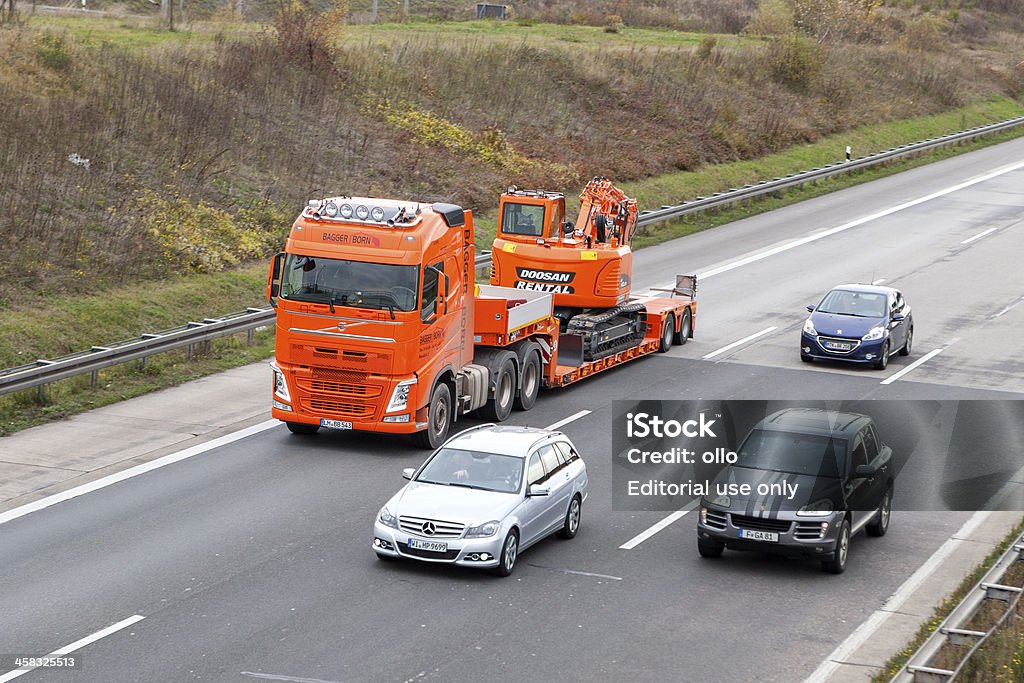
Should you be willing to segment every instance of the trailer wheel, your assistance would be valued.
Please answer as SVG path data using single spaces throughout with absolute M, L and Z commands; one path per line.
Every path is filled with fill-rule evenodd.
M 666 318 L 663 326 L 660 343 L 659 350 L 660 353 L 667 353 L 671 348 L 673 343 L 673 339 L 675 335 L 674 314 L 670 313 Z
M 690 337 L 692 336 L 692 320 L 690 308 L 686 308 L 683 312 L 680 324 L 679 332 L 676 333 L 674 341 L 678 345 L 685 345 Z
M 514 362 L 511 357 L 506 357 L 501 363 L 495 376 L 495 383 L 494 396 L 480 410 L 485 419 L 497 422 L 505 421 L 511 413 L 516 391 Z
M 532 409 L 536 402 L 541 384 L 541 364 L 537 352 L 532 352 L 527 355 L 522 369 L 519 393 L 515 400 L 515 407 L 519 410 L 526 411 Z
M 413 442 L 417 447 L 432 449 L 439 447 L 447 439 L 451 424 L 451 394 L 447 384 L 441 382 L 434 389 L 428 409 L 427 429 L 412 435 Z

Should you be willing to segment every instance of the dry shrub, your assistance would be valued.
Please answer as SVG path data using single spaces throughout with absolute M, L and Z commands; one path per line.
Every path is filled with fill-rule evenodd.
M 792 5 L 788 0 L 761 0 L 756 11 L 751 20 L 743 29 L 744 33 L 754 35 L 783 35 L 793 32 L 795 25 L 795 18 Z
M 940 51 L 944 49 L 946 37 L 949 29 L 949 24 L 945 19 L 933 14 L 925 14 L 912 19 L 907 23 L 903 36 L 903 43 L 908 49 L 916 51 Z
M 773 80 L 797 92 L 809 92 L 820 79 L 823 65 L 823 54 L 821 48 L 808 38 L 795 34 L 791 34 L 772 40 L 766 53 L 766 67 Z
M 827 42 L 849 40 L 865 40 L 871 37 L 876 13 L 883 0 L 787 0 L 793 12 L 795 25 L 803 32 L 812 36 L 820 42 Z
M 291 0 L 290 4 L 282 6 L 275 16 L 273 25 L 281 52 L 294 61 L 303 65 L 311 71 L 320 71 L 333 69 L 339 34 L 343 19 L 348 12 L 348 0 L 336 0 L 325 11 L 320 11 L 298 0 Z

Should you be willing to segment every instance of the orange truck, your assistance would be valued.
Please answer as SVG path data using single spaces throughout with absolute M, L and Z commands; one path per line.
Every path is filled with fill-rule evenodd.
M 297 434 L 313 434 L 323 427 L 410 435 L 417 446 L 435 448 L 446 439 L 455 420 L 472 411 L 493 422 L 507 419 L 513 409 L 530 410 L 542 386 L 561 387 L 684 340 L 692 333 L 696 284 L 692 276 L 680 277 L 671 297 L 630 298 L 613 307 L 643 308 L 631 321 L 643 331 L 622 348 L 593 353 L 603 345 L 588 337 L 605 335 L 602 329 L 563 332 L 553 293 L 536 288 L 476 285 L 473 213 L 451 204 L 348 197 L 312 200 L 293 224 L 284 251 L 274 257 L 267 282 L 267 297 L 276 310 L 276 357 L 273 363 L 272 415 Z M 524 205 L 542 206 L 541 219 L 550 225 L 559 200 L 545 193 L 545 201 L 523 196 Z M 557 250 L 584 250 L 559 236 Z M 590 258 L 577 255 L 577 264 Z

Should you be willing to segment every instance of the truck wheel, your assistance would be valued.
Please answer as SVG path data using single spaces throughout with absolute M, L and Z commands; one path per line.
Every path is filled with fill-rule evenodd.
M 448 385 L 442 382 L 437 385 L 433 391 L 428 409 L 427 429 L 412 435 L 413 442 L 417 447 L 434 449 L 440 446 L 447 438 L 451 424 L 451 395 Z
M 291 433 L 298 435 L 312 435 L 317 433 L 319 429 L 318 425 L 294 422 L 286 422 L 286 426 Z
M 663 326 L 660 343 L 659 350 L 660 353 L 665 353 L 671 349 L 675 335 L 676 335 L 674 327 L 674 314 L 670 313 L 666 319 Z
M 504 422 L 511 413 L 516 391 L 514 363 L 510 357 L 506 357 L 501 363 L 495 377 L 495 384 L 494 397 L 487 402 L 481 409 L 481 414 L 487 419 L 496 422 Z
M 515 407 L 519 410 L 526 411 L 532 409 L 536 402 L 541 383 L 541 364 L 537 352 L 530 352 L 527 357 L 522 369 L 519 393 L 515 400 Z
M 691 312 L 689 308 L 686 308 L 683 313 L 680 324 L 679 332 L 676 332 L 674 340 L 677 345 L 685 345 L 690 337 L 692 336 L 692 323 Z

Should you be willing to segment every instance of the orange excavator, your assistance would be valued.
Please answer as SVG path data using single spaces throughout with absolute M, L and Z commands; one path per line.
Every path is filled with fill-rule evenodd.
M 576 222 L 565 220 L 564 194 L 510 187 L 500 198 L 498 231 L 493 246 L 490 284 L 551 293 L 562 333 L 582 335 L 585 361 L 594 361 L 636 345 L 643 340 L 647 326 L 645 304 L 630 299 L 632 268 L 631 240 L 635 231 L 638 213 L 635 199 L 628 197 L 607 178 L 593 178 L 579 195 L 581 206 Z

